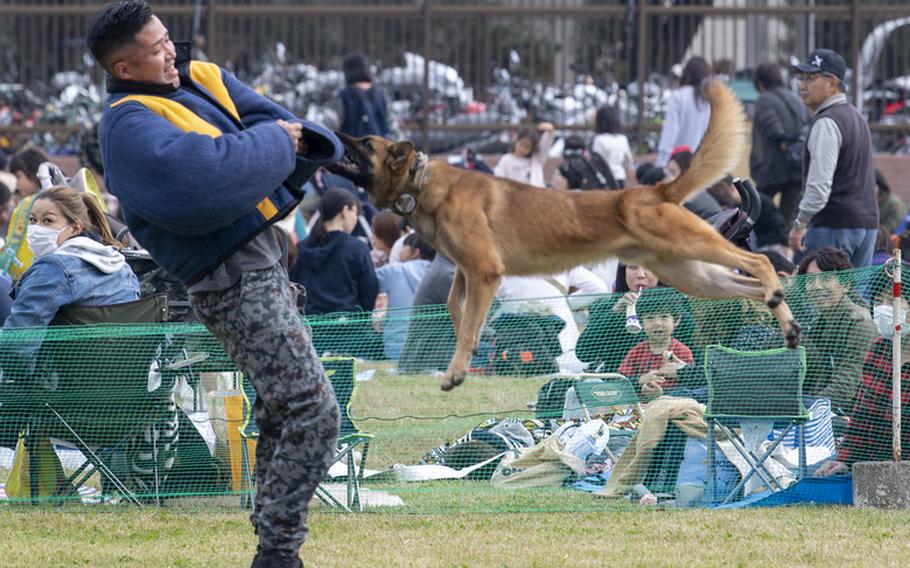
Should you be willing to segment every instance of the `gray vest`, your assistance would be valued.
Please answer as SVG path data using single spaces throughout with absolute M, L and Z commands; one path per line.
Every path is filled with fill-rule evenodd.
M 878 227 L 879 217 L 876 196 L 874 167 L 870 132 L 865 121 L 859 112 L 850 104 L 835 104 L 817 113 L 810 126 L 810 135 L 816 121 L 823 117 L 832 119 L 840 130 L 842 141 L 832 182 L 832 189 L 827 205 L 811 220 L 810 227 L 874 229 Z M 805 185 L 810 157 L 808 146 L 804 155 L 803 181 Z

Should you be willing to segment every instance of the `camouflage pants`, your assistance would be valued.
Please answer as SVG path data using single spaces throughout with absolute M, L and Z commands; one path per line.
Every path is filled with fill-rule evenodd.
M 276 265 L 270 268 L 245 273 L 238 284 L 227 290 L 191 294 L 191 305 L 202 323 L 217 337 L 246 380 L 250 380 L 257 393 L 253 414 L 260 432 L 256 453 L 257 497 L 251 520 L 258 534 L 261 548 L 296 553 L 306 537 L 308 505 L 335 452 L 339 425 L 339 410 L 334 393 L 300 318 L 283 268 Z

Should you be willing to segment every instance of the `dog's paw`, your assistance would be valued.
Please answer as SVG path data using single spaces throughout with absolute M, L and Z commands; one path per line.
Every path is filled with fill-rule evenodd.
M 447 374 L 442 378 L 441 385 L 441 390 L 445 391 L 449 391 L 453 389 L 463 383 L 466 375 L 464 371 L 451 374 Z
M 787 347 L 793 349 L 797 347 L 800 343 L 801 333 L 801 326 L 796 320 L 790 320 L 789 325 L 789 330 L 786 332 L 785 339 Z
M 770 299 L 766 300 L 766 305 L 772 310 L 776 308 L 783 302 L 784 298 L 784 294 L 782 290 L 778 289 L 773 292 Z

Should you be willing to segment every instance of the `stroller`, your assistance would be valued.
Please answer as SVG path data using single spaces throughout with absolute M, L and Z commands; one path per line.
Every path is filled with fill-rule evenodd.
M 751 180 L 739 178 L 733 178 L 731 182 L 739 195 L 740 199 L 740 205 L 717 213 L 707 220 L 721 235 L 740 248 L 751 251 L 755 251 L 753 228 L 761 213 L 762 209 L 760 197 Z

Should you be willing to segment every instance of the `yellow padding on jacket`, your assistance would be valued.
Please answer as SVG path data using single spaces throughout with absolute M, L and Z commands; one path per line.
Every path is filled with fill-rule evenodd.
M 184 131 L 207 135 L 213 138 L 219 138 L 222 133 L 218 128 L 206 121 L 180 103 L 163 97 L 150 95 L 129 95 L 109 105 L 113 108 L 122 104 L 133 101 L 138 102 Z
M 129 95 L 111 104 L 111 108 L 130 101 L 138 102 L 186 132 L 193 132 L 217 138 L 223 134 L 219 129 L 209 123 L 178 102 L 163 97 L 147 95 Z M 265 198 L 257 205 L 257 209 L 266 220 L 270 220 L 277 215 L 278 211 L 271 199 Z M 236 113 L 236 109 L 231 102 L 229 109 Z M 222 85 L 225 97 L 227 93 Z M 217 66 L 213 66 L 218 71 Z
M 269 220 L 275 216 L 279 212 L 274 204 L 269 198 L 264 198 L 257 206 L 257 210 L 262 214 L 265 219 Z
M 240 118 L 239 114 L 222 80 L 221 74 L 221 70 L 216 64 L 194 60 L 190 62 L 189 71 L 191 79 L 199 85 L 203 87 L 239 122 Z

